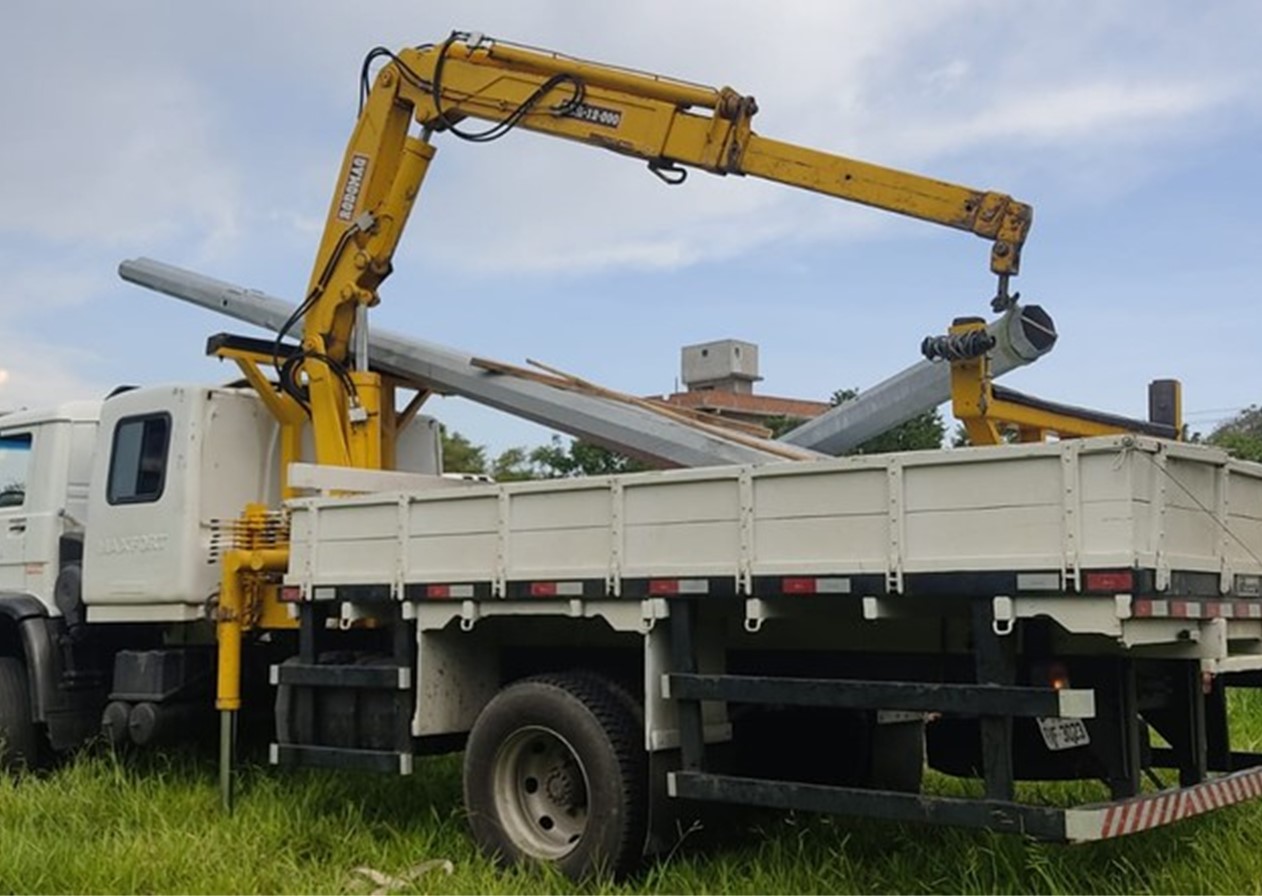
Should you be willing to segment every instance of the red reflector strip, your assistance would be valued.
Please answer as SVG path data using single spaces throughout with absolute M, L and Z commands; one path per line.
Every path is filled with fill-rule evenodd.
M 279 601 L 289 603 L 301 602 L 301 588 L 298 586 L 284 586 L 280 588 L 278 597 Z
M 648 584 L 648 593 L 653 596 L 667 596 L 691 594 L 696 595 L 709 593 L 709 581 L 705 579 L 651 579 Z
M 1134 576 L 1132 571 L 1128 570 L 1121 571 L 1095 571 L 1087 572 L 1084 576 L 1084 590 L 1121 593 L 1130 593 L 1134 587 Z
M 532 582 L 529 586 L 529 594 L 533 597 L 581 597 L 583 593 L 583 583 L 579 581 L 564 581 L 562 582 Z
M 781 580 L 781 593 L 786 595 L 851 594 L 851 583 L 849 578 L 843 577 L 786 577 Z
M 426 598 L 435 599 L 464 598 L 474 598 L 474 586 L 470 584 L 449 585 L 445 584 L 431 584 L 425 586 L 424 594 Z

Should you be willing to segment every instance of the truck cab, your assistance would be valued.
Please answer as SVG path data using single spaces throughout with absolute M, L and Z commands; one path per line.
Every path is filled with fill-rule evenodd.
M 82 599 L 88 622 L 183 623 L 205 619 L 205 605 L 217 587 L 217 571 L 210 558 L 217 521 L 233 520 L 249 502 L 279 503 L 276 462 L 277 425 L 252 390 L 191 385 L 172 385 L 124 392 L 104 403 L 92 469 L 84 547 Z
M 74 545 L 82 533 L 86 516 L 93 453 L 102 402 L 67 403 L 46 411 L 24 411 L 0 416 L 0 592 L 29 594 L 39 600 L 51 613 L 56 613 L 52 598 L 63 551 L 77 559 Z
M 0 692 L 24 695 L 15 710 L 9 697 L 0 702 L 0 766 L 35 760 L 32 751 L 65 750 L 102 731 L 104 708 L 114 703 L 191 706 L 212 667 L 207 647 L 214 642 L 213 607 L 218 588 L 220 552 L 232 537 L 232 524 L 249 503 L 280 507 L 279 426 L 252 388 L 177 384 L 117 390 L 104 400 L 64 404 L 48 410 L 15 412 L 0 417 Z M 439 425 L 432 418 L 416 416 L 403 432 L 398 460 L 409 472 L 440 473 Z M 121 734 L 116 710 L 113 733 Z M 24 745 L 15 752 L 3 743 Z

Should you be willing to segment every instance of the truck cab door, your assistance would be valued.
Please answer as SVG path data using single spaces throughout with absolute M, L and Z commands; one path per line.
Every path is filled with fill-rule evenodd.
M 0 591 L 22 592 L 26 590 L 26 550 L 28 519 L 28 491 L 34 439 L 31 431 L 0 430 Z

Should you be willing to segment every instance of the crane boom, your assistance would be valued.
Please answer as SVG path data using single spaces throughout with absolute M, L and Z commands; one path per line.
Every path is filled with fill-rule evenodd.
M 379 463 L 375 383 L 364 361 L 348 371 L 352 334 L 364 328 L 363 310 L 377 302 L 377 287 L 390 272 L 394 252 L 435 151 L 429 139 L 441 131 L 476 143 L 495 139 L 515 127 L 588 144 L 646 161 L 652 171 L 670 184 L 682 181 L 690 167 L 722 175 L 749 175 L 971 232 L 991 241 L 990 268 L 1000 278 L 995 308 L 1009 308 L 1008 279 L 1019 272 L 1020 253 L 1032 220 L 1031 208 L 1001 193 L 973 189 L 759 136 L 750 125 L 758 106 L 751 96 L 583 60 L 456 31 L 445 42 L 391 52 L 380 48 L 369 53 L 364 66 L 365 91 L 359 118 L 349 141 L 317 255 L 307 297 L 282 333 L 303 318 L 303 347 L 281 379 L 296 394 L 295 373 L 301 367 L 308 381 L 302 397 L 312 416 L 318 462 L 371 467 Z M 367 88 L 369 66 L 382 58 L 387 60 Z M 462 127 L 469 118 L 491 123 L 478 132 Z

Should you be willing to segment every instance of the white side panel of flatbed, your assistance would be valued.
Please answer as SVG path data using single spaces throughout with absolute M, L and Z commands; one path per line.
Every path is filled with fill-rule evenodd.
M 294 501 L 290 583 L 309 588 L 322 585 L 481 583 L 500 596 L 511 582 L 599 580 L 616 596 L 628 580 L 673 578 L 729 579 L 738 593 L 752 593 L 755 579 L 768 576 L 881 575 L 896 593 L 908 574 L 1002 571 L 1057 571 L 1070 583 L 1077 570 L 1135 568 L 1179 571 L 1217 574 L 1228 589 L 1235 574 L 1262 574 L 1262 466 L 1233 461 L 1217 449 L 1126 436 L 1023 446 L 933 451 L 746 467 L 709 468 L 565 481 L 469 485 L 465 488 Z

